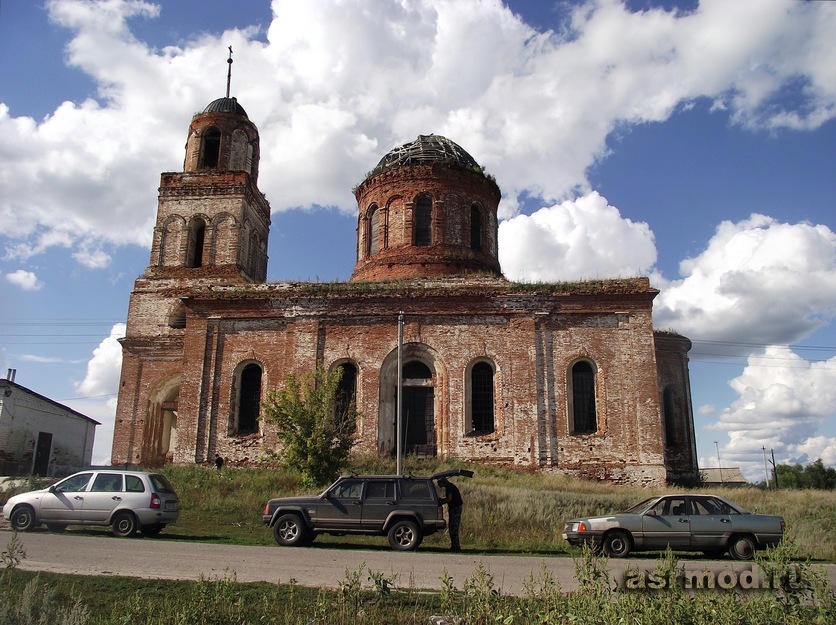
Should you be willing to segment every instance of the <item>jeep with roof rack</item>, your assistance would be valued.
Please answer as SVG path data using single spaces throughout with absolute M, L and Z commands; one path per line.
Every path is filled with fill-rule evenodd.
M 414 550 L 420 545 L 424 537 L 447 528 L 435 481 L 457 476 L 472 477 L 473 471 L 462 469 L 445 470 L 429 477 L 382 475 L 347 475 L 339 478 L 321 494 L 314 496 L 276 498 L 268 501 L 263 514 L 263 523 L 273 530 L 274 538 L 280 546 L 307 546 L 320 534 L 342 535 L 349 534 L 386 535 L 392 550 Z

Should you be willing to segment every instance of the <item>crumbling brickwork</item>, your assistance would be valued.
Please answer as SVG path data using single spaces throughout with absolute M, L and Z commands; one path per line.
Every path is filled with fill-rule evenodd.
M 405 449 L 411 453 L 559 471 L 597 479 L 653 484 L 697 475 L 686 361 L 689 344 L 683 336 L 654 334 L 652 320 L 653 289 L 646 278 L 529 285 L 504 280 L 498 262 L 496 211 L 500 197 L 498 187 L 461 148 L 443 137 L 425 136 L 387 156 L 358 188 L 358 261 L 351 281 L 342 283 L 266 283 L 259 268 L 266 265 L 266 246 L 241 249 L 250 239 L 236 235 L 246 224 L 266 240 L 270 211 L 249 172 L 222 168 L 191 174 L 164 174 L 150 264 L 131 295 L 112 457 L 115 464 L 202 463 L 219 453 L 231 464 L 257 464 L 280 445 L 273 427 L 253 411 L 252 393 L 262 400 L 289 375 L 311 372 L 319 364 L 352 372 L 352 390 L 361 414 L 354 449 L 356 453 L 393 454 L 396 442 L 399 315 L 403 314 L 403 376 Z M 224 136 L 234 137 L 236 108 L 221 125 L 212 111 L 211 127 L 223 126 L 218 153 L 224 156 Z M 208 229 L 222 215 L 233 215 L 237 225 L 226 238 Z M 202 145 L 190 136 L 186 168 L 200 162 Z M 204 244 L 199 263 L 194 262 L 194 241 Z M 166 228 L 175 221 L 185 227 L 171 236 Z M 198 119 L 191 126 L 205 127 L 209 121 Z

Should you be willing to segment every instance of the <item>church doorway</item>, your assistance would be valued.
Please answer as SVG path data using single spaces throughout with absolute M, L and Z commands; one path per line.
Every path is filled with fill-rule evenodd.
M 405 364 L 403 368 L 402 411 L 403 450 L 405 455 L 434 456 L 436 451 L 435 440 L 434 405 L 434 392 L 432 374 L 428 366 L 419 361 L 413 361 Z
M 428 456 L 435 456 L 435 413 L 433 406 L 435 399 L 435 393 L 433 388 L 403 386 L 403 447 L 405 455 Z
M 438 452 L 438 425 L 436 421 L 438 394 L 436 387 L 444 374 L 438 370 L 441 365 L 432 349 L 425 345 L 414 343 L 404 345 L 401 389 L 402 395 L 402 414 L 401 431 L 404 456 L 434 457 Z M 386 358 L 381 369 L 378 433 L 378 446 L 381 453 L 396 454 L 397 438 L 397 397 L 398 379 L 397 352 L 393 351 Z

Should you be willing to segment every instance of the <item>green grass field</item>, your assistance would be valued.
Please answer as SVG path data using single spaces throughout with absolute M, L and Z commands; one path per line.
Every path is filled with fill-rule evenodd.
M 680 492 L 684 489 L 647 489 L 567 478 L 562 476 L 486 466 L 414 461 L 405 464 L 405 473 L 426 475 L 455 466 L 475 470 L 473 479 L 457 479 L 465 502 L 461 541 L 468 550 L 494 552 L 577 554 L 578 550 L 567 545 L 560 537 L 565 521 L 574 517 L 619 511 L 654 493 Z M 219 472 L 202 466 L 171 466 L 164 469 L 180 495 L 182 512 L 179 523 L 165 530 L 164 534 L 235 544 L 274 545 L 271 533 L 263 526 L 261 516 L 268 498 L 312 492 L 299 488 L 297 475 L 281 469 L 248 469 L 226 468 Z M 710 492 L 727 498 L 754 512 L 783 515 L 787 522 L 788 534 L 803 553 L 816 561 L 836 561 L 836 493 L 828 491 L 765 491 L 755 488 L 712 488 Z M 379 459 L 356 460 L 348 470 L 357 473 L 393 473 L 394 465 Z M 378 537 L 322 537 L 316 541 L 364 544 L 386 540 Z M 442 534 L 428 537 L 424 545 L 444 544 L 448 537 Z
M 754 488 L 710 490 L 752 511 L 784 515 L 788 526 L 789 546 L 760 556 L 759 566 L 779 571 L 790 563 L 803 568 L 804 586 L 789 592 L 778 590 L 745 593 L 710 591 L 688 593 L 672 587 L 663 592 L 614 592 L 607 577 L 605 561 L 589 552 L 567 546 L 560 537 L 564 522 L 571 517 L 618 511 L 659 490 L 576 480 L 554 475 L 477 465 L 407 461 L 405 472 L 424 475 L 455 466 L 475 470 L 474 479 L 458 479 L 465 502 L 462 545 L 478 558 L 479 553 L 522 553 L 568 555 L 579 581 L 580 591 L 565 594 L 546 575 L 528 580 L 526 597 L 507 597 L 495 590 L 492 577 L 478 566 L 460 589 L 442 577 L 435 593 L 399 587 L 379 572 L 363 568 L 347 572 L 338 590 L 303 588 L 294 585 L 240 584 L 234 579 L 188 582 L 40 574 L 17 570 L 15 538 L 3 551 L 0 578 L 0 625 L 56 624 L 61 625 L 243 625 L 253 623 L 298 625 L 428 623 L 433 615 L 455 616 L 468 624 L 588 623 L 593 624 L 639 623 L 656 624 L 779 623 L 812 625 L 835 622 L 836 594 L 808 563 L 836 559 L 836 493 L 816 491 L 762 491 Z M 226 468 L 220 471 L 201 466 L 170 466 L 163 469 L 180 495 L 182 512 L 179 522 L 163 531 L 159 540 L 187 539 L 228 544 L 274 545 L 272 534 L 260 521 L 264 505 L 271 496 L 302 494 L 298 474 L 275 468 L 244 469 Z M 392 463 L 378 459 L 356 459 L 349 470 L 358 473 L 393 473 Z M 320 537 L 316 541 L 344 546 L 381 543 L 382 537 Z M 676 565 L 676 554 L 660 554 L 657 567 L 668 570 Z M 443 534 L 429 537 L 421 548 L 447 545 Z M 108 529 L 70 528 L 70 532 L 104 532 Z

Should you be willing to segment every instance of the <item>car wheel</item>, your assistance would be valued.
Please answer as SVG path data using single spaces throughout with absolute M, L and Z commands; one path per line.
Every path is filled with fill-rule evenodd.
M 755 542 L 751 536 L 745 535 L 733 536 L 730 542 L 728 550 L 731 557 L 736 560 L 749 560 L 753 559 L 756 548 Z
M 307 537 L 308 532 L 301 518 L 296 514 L 289 513 L 280 516 L 273 526 L 274 537 L 277 543 L 284 546 L 299 546 L 308 544 Z
M 164 524 L 155 524 L 153 525 L 146 525 L 141 527 L 141 531 L 144 536 L 150 537 L 154 537 L 159 535 L 162 530 L 165 526 Z
M 391 527 L 388 533 L 388 538 L 391 548 L 395 550 L 415 550 L 420 543 L 422 538 L 418 525 L 414 521 L 408 520 L 401 520 L 394 523 Z
M 135 534 L 137 530 L 137 522 L 135 516 L 130 512 L 125 511 L 117 513 L 112 522 L 112 533 L 118 537 L 129 537 Z
M 30 531 L 35 525 L 35 514 L 33 509 L 29 506 L 24 505 L 19 507 L 13 511 L 10 520 L 13 530 L 23 532 Z
M 48 529 L 53 532 L 60 533 L 65 531 L 67 526 L 66 524 L 62 524 L 48 523 L 47 526 Z
M 631 552 L 632 544 L 629 534 L 623 531 L 614 531 L 605 536 L 603 542 L 603 551 L 606 556 L 617 558 L 622 558 L 627 556 Z

